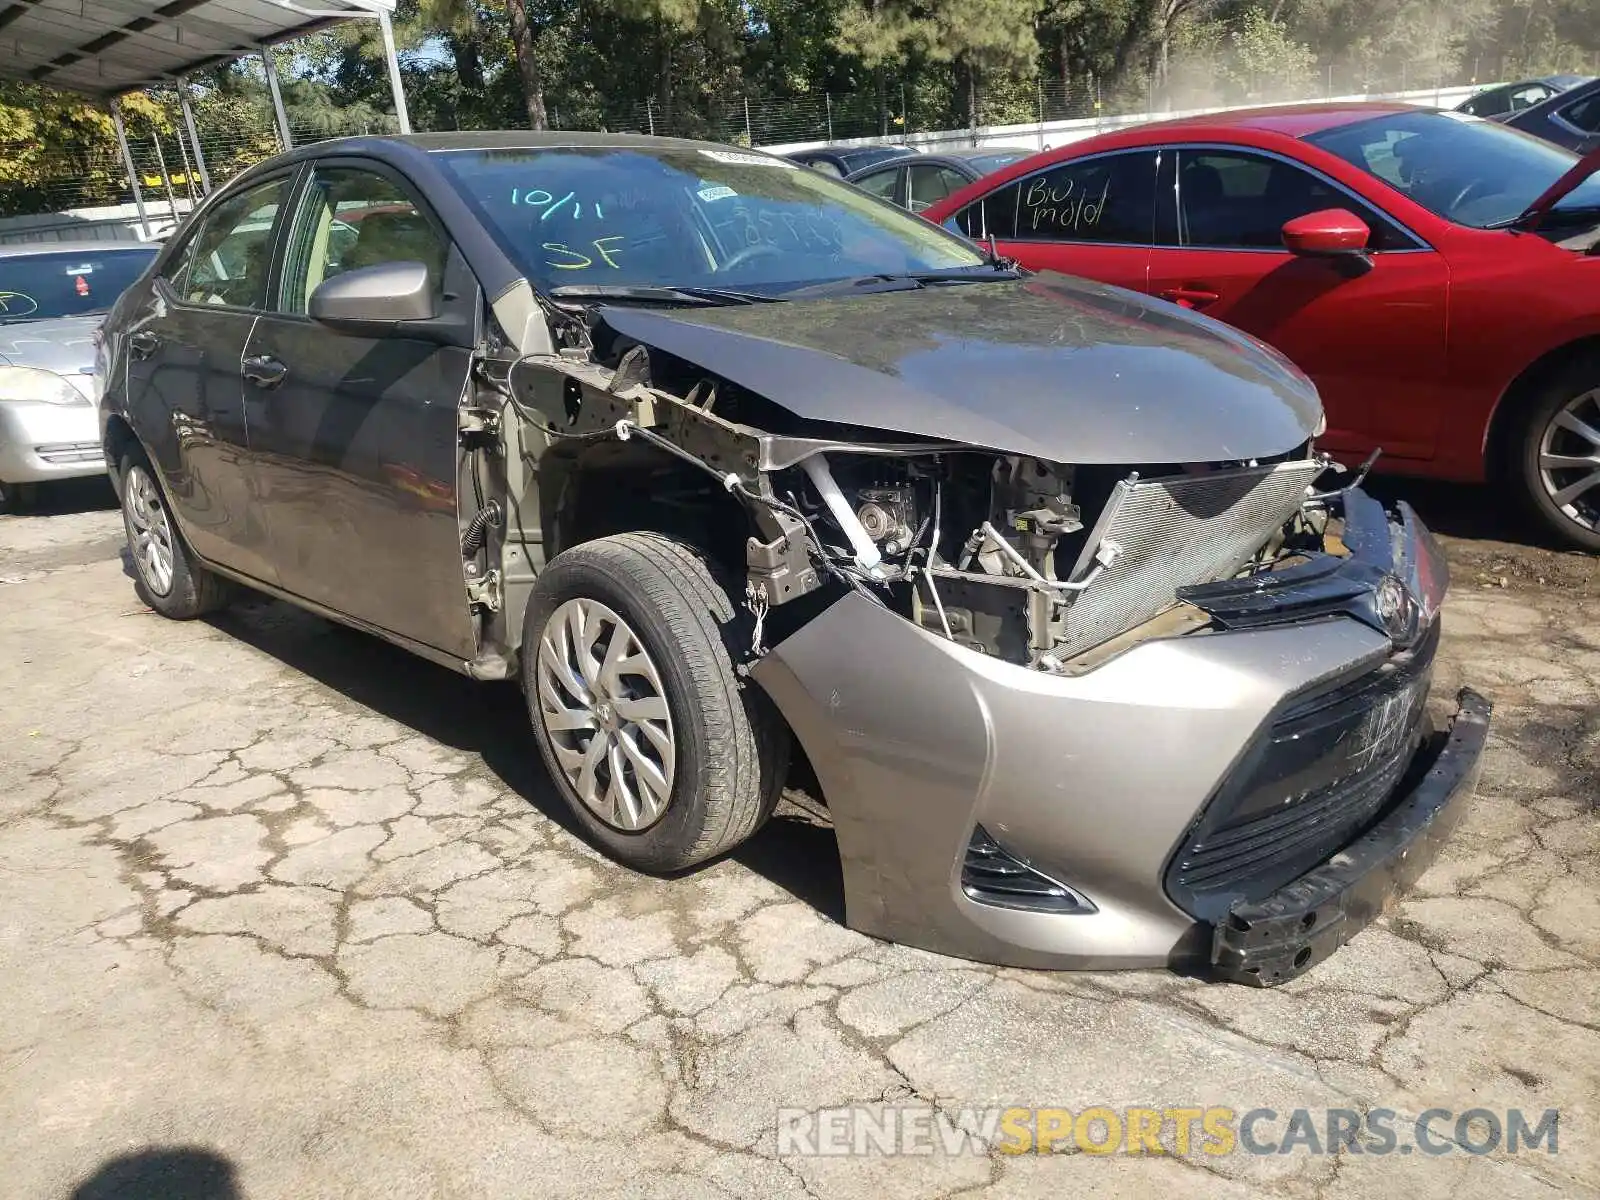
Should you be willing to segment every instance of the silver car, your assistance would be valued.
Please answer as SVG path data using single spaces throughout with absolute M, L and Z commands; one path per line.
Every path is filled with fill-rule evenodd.
M 1038 968 L 1181 967 L 1264 985 L 1294 977 L 1340 946 L 1426 865 L 1474 790 L 1489 708 L 1468 691 L 1430 723 L 1428 693 L 1447 572 L 1416 517 L 1325 479 L 1318 394 L 1301 371 L 1251 337 L 1163 301 L 1058 275 L 1030 274 L 841 181 L 750 150 L 667 139 L 523 131 L 318 142 L 250 170 L 211 197 L 108 320 L 104 434 L 143 600 L 174 620 L 215 610 L 242 584 L 360 628 L 478 680 L 519 679 L 552 783 L 592 842 L 641 871 L 677 873 L 732 850 L 771 815 L 792 756 L 808 759 L 836 829 L 849 924 L 868 933 L 955 955 Z
M 95 331 L 122 291 L 139 278 L 154 259 L 160 246 L 89 241 L 0 245 L 0 504 L 22 502 L 37 483 L 102 474 L 106 470 L 98 433 Z

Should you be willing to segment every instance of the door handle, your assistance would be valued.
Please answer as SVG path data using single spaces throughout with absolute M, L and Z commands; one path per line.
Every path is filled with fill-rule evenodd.
M 1220 293 L 1201 287 L 1189 287 L 1185 286 L 1164 290 L 1159 293 L 1160 298 L 1173 302 L 1184 308 L 1198 309 L 1220 299 Z
M 160 348 L 161 339 L 154 334 L 146 330 L 140 330 L 129 335 L 128 342 L 130 349 L 136 357 L 143 359 L 148 358 Z
M 265 389 L 270 389 L 280 385 L 288 373 L 288 366 L 266 354 L 242 359 L 241 372 L 244 378 L 256 386 Z

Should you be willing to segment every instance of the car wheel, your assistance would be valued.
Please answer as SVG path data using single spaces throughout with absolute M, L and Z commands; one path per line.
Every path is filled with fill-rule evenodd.
M 749 837 L 771 815 L 788 761 L 788 731 L 763 693 L 734 670 L 740 647 L 749 645 L 747 623 L 701 552 L 682 542 L 651 533 L 629 533 L 591 541 L 558 555 L 538 577 L 524 618 L 521 677 L 541 754 L 560 792 L 593 841 L 628 866 L 651 872 L 674 872 L 716 856 Z
M 132 453 L 123 458 L 120 469 L 122 484 L 121 504 L 130 555 L 134 564 L 136 593 L 145 604 L 162 615 L 177 620 L 191 619 L 226 606 L 232 592 L 227 582 L 195 563 L 177 528 L 153 469 L 142 453 Z
M 1542 393 L 1529 412 L 1519 448 L 1519 475 L 1529 506 L 1545 527 L 1569 544 L 1591 551 L 1600 551 L 1600 364 L 1590 361 L 1564 374 Z

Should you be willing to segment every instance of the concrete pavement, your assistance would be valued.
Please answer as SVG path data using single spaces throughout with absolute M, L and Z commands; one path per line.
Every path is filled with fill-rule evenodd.
M 93 511 L 0 521 L 0 1163 L 4 1196 L 323 1197 L 1052 1197 L 1070 1195 L 1356 1198 L 1599 1196 L 1600 1164 L 1600 592 L 1460 584 L 1449 605 L 1436 693 L 1470 682 L 1496 699 L 1496 729 L 1479 799 L 1415 896 L 1305 979 L 1259 992 L 1156 973 L 1063 975 L 986 968 L 875 942 L 843 928 L 831 835 L 802 796 L 734 858 L 675 881 L 642 878 L 608 863 L 575 837 L 544 777 L 514 689 L 473 683 L 279 604 L 257 602 L 209 623 L 169 624 L 139 605 L 118 555 L 119 517 Z M 853 1103 L 960 1113 L 989 1104 L 1307 1109 L 1395 1109 L 1405 1123 L 1426 1109 L 1561 1110 L 1558 1153 L 1114 1156 L 940 1152 L 902 1157 L 778 1155 L 776 1112 Z

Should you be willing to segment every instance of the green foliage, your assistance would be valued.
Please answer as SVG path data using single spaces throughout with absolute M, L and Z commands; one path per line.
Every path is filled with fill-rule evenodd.
M 643 130 L 763 144 L 1107 113 L 1254 101 L 1523 77 L 1559 71 L 1600 73 L 1600 0 L 1217 0 L 400 0 L 394 23 L 412 121 L 418 129 L 536 126 Z M 125 199 L 119 156 L 106 110 L 33 84 L 0 83 L 0 212 Z M 278 54 L 282 93 L 297 140 L 395 128 L 386 67 L 376 24 L 358 21 L 301 41 Z M 271 106 L 259 59 L 247 59 L 196 79 L 195 99 L 213 178 L 222 178 L 277 149 Z M 175 172 L 177 107 L 169 94 L 127 99 L 128 126 L 142 171 L 157 136 Z

